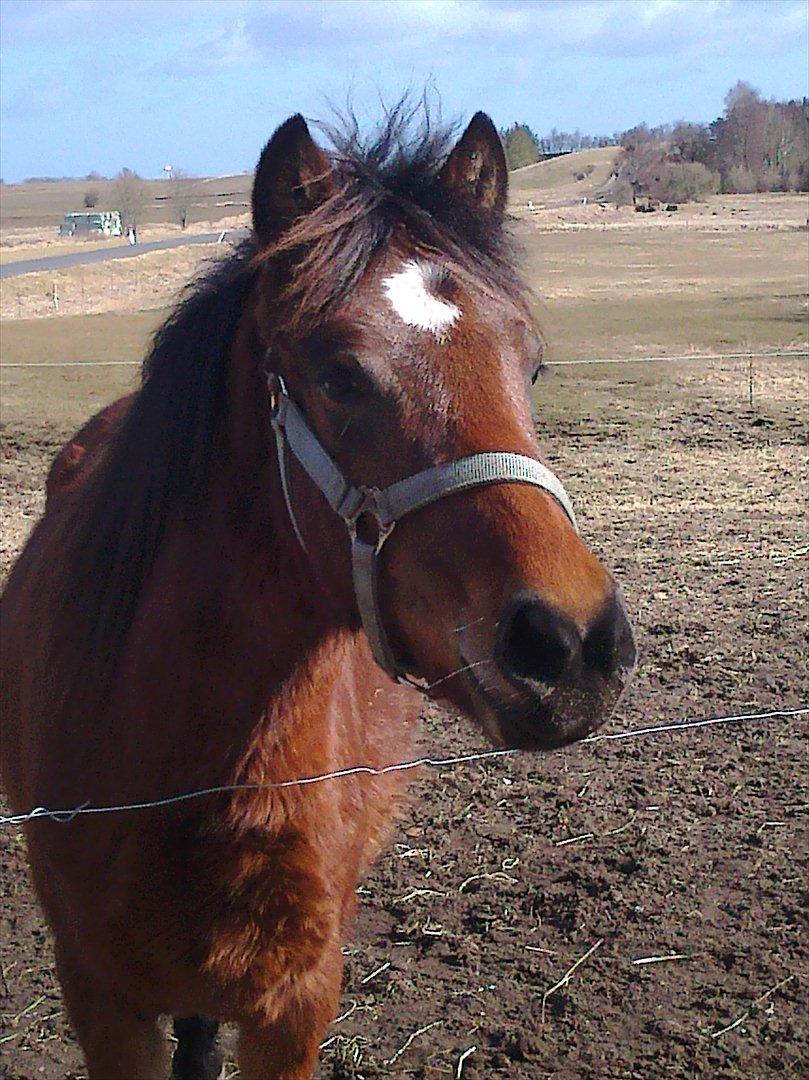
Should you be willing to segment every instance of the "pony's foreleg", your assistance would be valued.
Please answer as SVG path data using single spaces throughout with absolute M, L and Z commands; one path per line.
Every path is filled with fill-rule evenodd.
M 218 1026 L 216 1022 L 208 1021 L 198 1016 L 181 1019 L 174 1019 L 174 1032 L 178 1042 L 172 1063 L 172 1080 L 219 1080 L 222 1073 L 224 1058 L 217 1039 Z
M 155 1019 L 144 1019 L 131 1012 L 118 1009 L 108 993 L 94 987 L 81 970 L 57 951 L 57 967 L 66 1009 L 85 1056 L 90 1080 L 111 1080 L 115 1078 L 130 1080 L 165 1080 L 168 1069 L 168 1047 Z
M 300 989 L 273 1021 L 268 1023 L 253 1020 L 239 1024 L 238 1059 L 242 1080 L 310 1080 L 314 1073 L 321 1041 L 338 1008 L 342 970 L 342 959 L 339 952 L 329 964 L 318 972 L 317 988 Z

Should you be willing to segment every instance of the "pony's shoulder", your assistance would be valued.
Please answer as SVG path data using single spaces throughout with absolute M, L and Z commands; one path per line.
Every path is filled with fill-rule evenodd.
M 66 492 L 74 490 L 79 486 L 86 475 L 89 464 L 97 459 L 125 418 L 136 395 L 132 393 L 115 401 L 93 416 L 63 447 L 53 461 L 46 480 L 46 506 L 50 507 L 52 503 Z

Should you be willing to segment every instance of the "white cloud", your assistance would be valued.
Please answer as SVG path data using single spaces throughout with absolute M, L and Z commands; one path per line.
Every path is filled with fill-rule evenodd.
M 152 69 L 161 74 L 176 76 L 195 76 L 248 67 L 265 62 L 264 51 L 258 46 L 245 19 L 239 19 L 233 26 L 222 30 L 209 40 L 188 48 L 178 50 L 172 58 L 158 63 Z
M 247 29 L 245 20 L 241 19 L 230 32 L 226 31 L 214 45 L 212 60 L 213 66 L 228 67 L 240 64 L 250 64 L 260 60 L 260 55 Z
M 470 48 L 497 50 L 505 63 L 525 71 L 527 59 L 541 63 L 544 56 L 561 54 L 623 58 L 661 56 L 670 60 L 716 49 L 755 47 L 768 50 L 805 27 L 808 8 L 801 0 L 755 0 L 751 3 L 744 0 L 278 0 L 250 3 L 237 0 L 212 6 L 202 0 L 198 7 L 176 0 L 171 8 L 188 20 L 192 45 L 176 51 L 170 65 L 160 62 L 157 71 L 186 75 L 275 62 L 282 56 L 327 64 L 393 61 L 438 70 Z M 150 0 L 141 0 L 144 19 L 157 19 L 166 7 L 153 8 Z

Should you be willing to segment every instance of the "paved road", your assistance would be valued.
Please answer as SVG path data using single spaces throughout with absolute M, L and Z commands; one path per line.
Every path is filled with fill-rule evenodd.
M 171 238 L 164 240 L 141 243 L 133 246 L 125 245 L 118 247 L 72 252 L 68 254 L 21 261 L 0 265 L 0 279 L 34 272 L 54 270 L 113 259 L 131 258 L 152 251 L 174 248 L 187 245 L 215 243 L 223 233 L 221 232 L 198 234 Z M 225 237 L 228 242 L 235 242 L 247 236 L 247 230 L 243 229 L 227 230 Z

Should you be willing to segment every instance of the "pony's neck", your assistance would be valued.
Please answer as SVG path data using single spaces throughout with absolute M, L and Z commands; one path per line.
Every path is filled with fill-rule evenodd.
M 339 579 L 339 560 L 325 548 L 323 562 L 317 568 L 299 546 L 285 509 L 269 416 L 262 352 L 248 318 L 244 318 L 232 341 L 224 406 L 214 439 L 202 496 L 189 512 L 179 511 L 169 526 L 140 611 L 130 655 L 136 657 L 160 714 L 193 716 L 194 738 L 204 740 L 206 753 L 185 761 L 187 742 L 163 724 L 154 726 L 154 756 L 165 762 L 169 775 L 153 779 L 155 788 L 171 786 L 171 771 L 186 770 L 192 782 L 209 783 L 214 761 L 222 783 L 237 777 L 263 781 L 274 770 L 290 775 L 331 768 L 336 758 L 329 748 L 340 729 L 334 722 L 334 702 L 354 693 L 354 684 L 367 668 L 366 650 L 358 648 L 352 594 Z M 318 509 L 303 477 L 296 477 L 295 493 L 301 497 L 301 512 L 311 530 L 318 528 Z M 136 725 L 132 725 L 133 756 L 144 756 Z M 126 702 L 113 702 L 114 715 L 126 712 Z M 319 510 L 328 530 L 327 508 Z
M 269 420 L 264 353 L 252 314 L 245 314 L 237 327 L 231 347 L 227 392 L 228 401 L 210 475 L 210 499 L 204 513 L 211 513 L 211 541 L 225 564 L 231 590 L 230 602 L 242 607 L 245 617 L 261 628 L 262 637 L 278 657 L 289 653 L 291 667 L 333 635 L 356 628 L 347 539 L 343 529 L 309 481 L 295 466 L 290 483 L 297 510 L 315 540 L 305 552 L 296 538 L 285 504 L 275 443 Z M 345 557 L 335 553 L 345 547 Z

